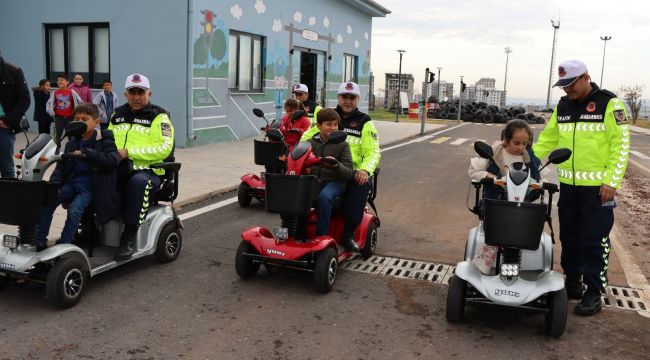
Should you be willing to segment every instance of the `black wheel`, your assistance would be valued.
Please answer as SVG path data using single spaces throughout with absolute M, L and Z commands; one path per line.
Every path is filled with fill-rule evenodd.
M 545 317 L 545 331 L 548 336 L 559 337 L 562 335 L 565 330 L 567 317 L 568 299 L 566 289 L 564 288 L 561 290 L 549 293 L 547 300 L 548 312 Z
M 446 315 L 447 321 L 454 323 L 462 321 L 465 305 L 465 301 L 467 289 L 467 285 L 466 281 L 460 278 L 455 274 L 451 279 L 448 290 L 446 309 Z
M 155 254 L 157 260 L 164 263 L 174 261 L 179 256 L 182 245 L 182 235 L 174 220 L 166 224 L 163 228 L 158 238 Z
M 255 254 L 258 252 L 253 248 L 251 244 L 245 241 L 242 241 L 239 246 L 236 253 L 235 266 L 237 274 L 243 279 L 248 279 L 254 277 L 257 273 L 260 267 L 260 263 L 256 262 L 249 258 L 244 256 L 243 253 Z
M 241 182 L 238 191 L 238 202 L 241 207 L 247 207 L 251 204 L 252 198 L 252 197 L 249 193 L 250 186 L 243 182 Z
M 335 249 L 330 248 L 326 248 L 319 253 L 316 262 L 314 273 L 314 283 L 316 290 L 322 293 L 326 293 L 331 290 L 336 279 L 338 268 L 338 262 Z
M 4 287 L 8 285 L 10 281 L 10 279 L 4 276 L 0 276 L 0 290 L 4 289 Z
M 375 253 L 376 249 L 378 236 L 377 225 L 374 221 L 369 226 L 364 247 L 360 251 L 361 256 L 363 259 L 367 259 L 371 257 Z
M 47 277 L 46 286 L 47 297 L 49 302 L 54 305 L 64 309 L 69 308 L 77 304 L 81 298 L 87 282 L 87 275 L 82 262 L 79 258 L 67 258 L 59 259 L 50 271 Z

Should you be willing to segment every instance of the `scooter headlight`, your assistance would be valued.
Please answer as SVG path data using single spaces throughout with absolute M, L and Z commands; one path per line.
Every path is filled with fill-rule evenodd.
M 272 232 L 275 238 L 276 238 L 279 240 L 284 240 L 288 239 L 289 235 L 288 232 L 288 228 L 284 227 L 274 227 L 273 229 L 272 227 Z
M 519 265 L 517 264 L 501 264 L 501 268 L 500 275 L 505 276 L 511 277 L 512 276 L 518 276 L 519 274 Z
M 9 248 L 13 250 L 17 249 L 19 243 L 19 239 L 17 236 L 13 235 L 9 235 L 5 234 L 3 237 L 3 243 L 2 241 L 3 246 Z

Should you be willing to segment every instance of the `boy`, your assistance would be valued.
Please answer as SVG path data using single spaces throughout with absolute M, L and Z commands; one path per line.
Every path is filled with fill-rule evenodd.
M 310 167 L 311 174 L 316 176 L 321 182 L 321 187 L 318 199 L 317 212 L 318 210 L 318 219 L 316 227 L 316 236 L 324 235 L 328 235 L 330 219 L 332 211 L 332 205 L 334 198 L 343 194 L 345 189 L 345 185 L 354 175 L 352 160 L 349 144 L 345 141 L 338 143 L 328 143 L 329 136 L 334 132 L 338 130 L 339 122 L 339 116 L 335 110 L 327 108 L 319 111 L 316 116 L 319 133 L 309 140 L 311 144 L 314 155 L 324 158 L 330 158 L 339 161 L 334 165 L 327 165 L 323 163 Z
M 102 130 L 106 130 L 108 127 L 108 122 L 112 115 L 115 109 L 119 106 L 117 94 L 112 91 L 112 82 L 109 80 L 104 80 L 102 84 L 103 91 L 97 94 L 92 102 L 97 105 L 99 109 L 100 125 Z
M 60 239 L 56 244 L 71 243 L 77 230 L 82 216 L 89 205 L 93 203 L 96 213 L 96 222 L 102 226 L 117 214 L 119 199 L 117 191 L 117 171 L 118 157 L 116 145 L 111 130 L 99 130 L 99 113 L 96 105 L 84 103 L 74 108 L 73 113 L 74 121 L 84 121 L 87 125 L 87 131 L 79 138 L 70 138 L 66 144 L 64 153 L 72 153 L 86 157 L 74 159 L 59 160 L 49 182 L 62 182 L 57 201 L 57 205 L 50 207 L 44 207 L 41 212 L 36 241 L 38 251 L 44 250 L 47 246 L 47 237 L 55 208 L 60 204 L 67 205 L 67 217 Z
M 73 112 L 74 108 L 83 102 L 77 93 L 68 88 L 69 81 L 67 74 L 61 74 L 57 76 L 57 84 L 58 88 L 49 99 L 46 105 L 46 112 L 55 119 L 55 142 L 59 143 L 66 125 L 72 120 Z

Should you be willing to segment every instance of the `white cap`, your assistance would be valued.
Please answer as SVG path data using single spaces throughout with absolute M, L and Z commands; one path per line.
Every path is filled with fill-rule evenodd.
M 300 83 L 293 85 L 293 89 L 292 92 L 297 93 L 295 92 L 308 93 L 308 87 L 304 84 Z
M 345 83 L 341 83 L 338 89 L 338 94 L 352 94 L 358 96 L 360 96 L 360 90 L 359 85 L 353 82 L 343 82 Z
M 575 82 L 580 76 L 588 72 L 587 67 L 583 62 L 576 60 L 568 60 L 560 63 L 558 67 L 558 73 L 559 79 L 554 85 L 554 87 L 565 87 L 569 86 Z
M 150 88 L 149 80 L 146 76 L 139 74 L 132 74 L 127 77 L 125 85 L 125 89 L 136 88 L 140 88 L 145 90 L 149 90 Z

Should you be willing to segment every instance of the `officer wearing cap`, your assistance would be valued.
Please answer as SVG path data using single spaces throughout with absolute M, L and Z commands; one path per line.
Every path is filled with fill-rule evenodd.
M 568 148 L 572 150 L 572 158 L 557 166 L 560 189 L 559 211 L 560 237 L 562 247 L 561 264 L 566 276 L 566 287 L 569 298 L 582 299 L 574 309 L 577 314 L 587 316 L 595 314 L 601 310 L 601 294 L 607 285 L 607 272 L 610 249 L 609 234 L 614 222 L 613 209 L 616 205 L 615 200 L 616 190 L 620 188 L 627 165 L 630 147 L 630 137 L 625 107 L 622 101 L 609 91 L 600 88 L 591 80 L 585 63 L 575 60 L 561 62 L 558 68 L 559 79 L 554 86 L 562 87 L 566 94 L 560 100 L 544 130 L 540 133 L 538 141 L 533 147 L 536 156 L 543 158 L 552 150 L 558 148 Z M 583 294 L 583 282 L 588 289 Z
M 319 104 L 314 101 L 309 99 L 308 87 L 304 84 L 300 83 L 294 85 L 292 90 L 294 95 L 296 99 L 300 101 L 302 110 L 303 110 L 307 113 L 307 117 L 310 121 L 312 127 L 316 127 L 316 115 L 321 108 Z
M 127 103 L 116 108 L 110 120 L 109 130 L 113 130 L 120 160 L 120 169 L 126 169 L 126 175 L 120 174 L 124 182 L 122 210 L 125 229 L 120 240 L 120 246 L 116 255 L 116 260 L 127 260 L 133 255 L 138 228 L 144 220 L 148 210 L 150 199 L 160 187 L 160 180 L 158 175 L 164 175 L 164 170 L 158 169 L 150 169 L 149 165 L 162 162 L 173 154 L 174 140 L 174 129 L 168 114 L 165 109 L 150 103 L 151 94 L 149 80 L 146 76 L 139 74 L 132 74 L 127 77 L 125 87 L 125 95 Z
M 341 238 L 341 244 L 349 251 L 359 251 L 354 239 L 354 232 L 361 221 L 371 186 L 370 179 L 378 165 L 381 157 L 377 131 L 369 115 L 359 111 L 358 106 L 360 95 L 359 85 L 353 82 L 345 82 L 338 87 L 338 105 L 335 110 L 340 116 L 339 130 L 345 131 L 347 135 L 347 140 L 350 146 L 355 174 L 354 178 L 347 185 L 344 208 L 345 222 L 344 228 Z M 315 126 L 305 133 L 301 140 L 304 141 L 309 139 L 319 132 Z

